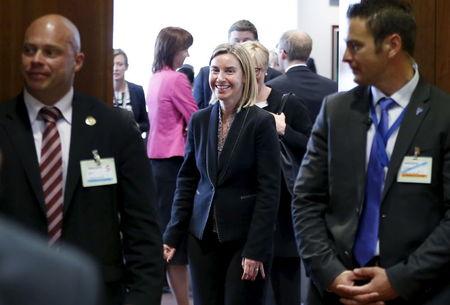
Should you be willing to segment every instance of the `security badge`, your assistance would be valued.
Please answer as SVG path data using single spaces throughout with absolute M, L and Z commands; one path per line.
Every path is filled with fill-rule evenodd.
M 419 157 L 420 153 L 420 148 L 415 146 L 414 156 L 405 156 L 402 162 L 400 169 L 398 173 L 397 182 L 412 183 L 431 184 L 432 164 L 432 157 Z
M 94 160 L 84 160 L 80 161 L 82 180 L 83 187 L 90 187 L 108 185 L 117 184 L 117 180 L 115 164 L 114 158 L 107 158 L 101 159 L 99 155 L 97 150 L 93 150 L 92 152 Z

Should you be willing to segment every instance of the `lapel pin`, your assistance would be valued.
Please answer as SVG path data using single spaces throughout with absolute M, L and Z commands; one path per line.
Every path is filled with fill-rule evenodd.
M 416 115 L 420 115 L 423 111 L 423 108 L 422 107 L 418 107 L 416 110 Z
M 87 116 L 85 120 L 85 123 L 90 126 L 92 126 L 96 124 L 96 119 L 92 116 Z

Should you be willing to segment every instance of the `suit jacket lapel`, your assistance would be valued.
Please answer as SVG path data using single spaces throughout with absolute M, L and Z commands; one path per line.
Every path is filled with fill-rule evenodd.
M 6 131 L 9 135 L 16 152 L 17 152 L 22 163 L 27 177 L 40 205 L 45 213 L 45 206 L 39 166 L 32 130 L 30 123 L 28 114 L 22 94 L 17 97 L 14 107 L 9 113 L 6 114 L 5 127 Z
M 130 103 L 132 108 L 133 114 L 138 114 L 139 109 L 138 105 L 136 105 L 137 98 L 136 96 L 136 92 L 132 86 L 129 82 L 127 82 L 128 88 L 129 89 Z
M 69 160 L 68 164 L 66 181 L 64 199 L 64 212 L 66 212 L 72 200 L 73 194 L 78 184 L 81 183 L 80 174 L 81 176 L 80 160 L 90 158 L 93 156 L 86 156 L 86 153 L 89 152 L 89 144 L 95 135 L 94 129 L 96 126 L 88 126 L 85 121 L 87 116 L 95 116 L 91 109 L 92 105 L 86 101 L 79 97 L 75 92 L 73 100 L 73 107 L 72 118 L 71 135 L 69 155 Z
M 244 129 L 244 125 L 250 108 L 243 108 L 240 112 L 236 113 L 233 121 L 224 144 L 224 146 L 219 159 L 218 166 L 218 178 L 217 182 L 220 183 L 223 179 L 226 173 L 232 159 L 235 149 L 238 144 L 239 140 L 241 134 Z
M 219 107 L 218 101 L 211 109 L 209 121 L 208 132 L 208 138 L 206 156 L 207 173 L 212 184 L 216 186 L 217 174 L 217 166 L 218 152 L 217 147 L 218 143 L 217 138 L 218 133 Z
M 418 85 L 413 94 L 410 102 L 407 107 L 404 119 L 400 127 L 390 162 L 385 182 L 382 198 L 383 199 L 390 187 L 397 177 L 397 173 L 405 155 L 406 155 L 409 148 L 415 136 L 417 131 L 428 112 L 430 106 L 428 102 L 431 88 L 420 80 Z M 423 109 L 419 112 L 416 110 L 420 108 Z

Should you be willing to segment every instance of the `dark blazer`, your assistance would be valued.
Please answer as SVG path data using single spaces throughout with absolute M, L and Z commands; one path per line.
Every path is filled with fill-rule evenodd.
M 336 82 L 312 72 L 311 70 L 304 66 L 298 66 L 290 69 L 284 74 L 274 79 L 267 82 L 267 85 L 280 91 L 283 93 L 293 93 L 303 101 L 310 113 L 311 122 L 314 122 L 318 114 L 324 97 L 330 94 L 337 92 L 338 87 Z
M 138 123 L 140 131 L 142 132 L 148 133 L 149 129 L 149 121 L 148 114 L 146 108 L 146 104 L 144 92 L 143 87 L 127 81 L 130 97 L 130 101 L 132 108 L 133 114 L 136 122 Z
M 290 95 L 285 105 L 283 113 L 285 114 L 286 122 L 285 134 L 281 138 L 287 145 L 292 152 L 300 158 L 304 155 L 312 124 L 308 114 L 308 111 L 300 99 L 294 95 Z M 282 178 L 282 184 L 277 223 L 277 228 L 275 232 L 274 246 L 274 256 L 283 257 L 297 257 L 299 256 L 294 234 L 292 221 L 291 208 L 291 195 L 286 186 L 286 182 Z M 272 89 L 267 99 L 268 105 L 264 109 L 275 114 L 280 110 L 282 95 L 278 90 Z
M 194 80 L 193 91 L 194 98 L 198 105 L 199 109 L 206 108 L 209 104 L 212 94 L 209 83 L 209 66 L 205 66 L 200 69 L 197 75 Z M 274 69 L 269 67 L 265 79 L 267 81 L 281 75 L 282 73 Z
M 274 120 L 270 114 L 256 106 L 244 108 L 236 115 L 219 159 L 217 145 L 219 102 L 193 114 L 189 128 L 184 162 L 179 172 L 171 220 L 164 234 L 164 242 L 176 248 L 182 238 L 188 231 L 201 240 L 210 215 L 215 215 L 219 240 L 222 242 L 239 240 L 245 242 L 242 256 L 248 258 L 261 261 L 267 261 L 272 251 L 273 234 L 278 206 L 280 178 L 279 147 Z
M 126 301 L 130 304 L 160 304 L 162 269 L 161 239 L 154 206 L 150 167 L 146 156 L 144 144 L 134 123 L 123 111 L 109 107 L 93 98 L 74 93 L 69 158 L 64 196 L 64 210 L 62 236 L 63 241 L 73 245 L 89 254 L 95 259 L 102 271 L 105 283 L 117 282 L 125 284 L 129 289 Z M 3 155 L 3 167 L 1 173 L 3 190 L 0 197 L 0 213 L 43 235 L 47 235 L 47 223 L 37 155 L 27 111 L 22 94 L 13 100 L 0 104 L 0 145 Z M 118 182 L 114 185 L 84 188 L 81 183 L 80 160 L 93 159 L 92 152 L 96 148 L 101 158 L 114 157 Z M 88 116 L 95 118 L 96 123 L 90 127 L 85 121 Z
M 310 57 L 309 57 L 306 62 L 306 66 L 307 66 L 309 70 L 315 73 L 317 73 L 317 71 L 314 59 Z
M 94 264 L 83 255 L 68 249 L 60 249 L 57 253 L 56 249 L 49 248 L 47 242 L 11 223 L 1 219 L 0 226 L 0 305 L 71 305 L 75 304 L 92 305 L 97 305 L 100 299 L 99 290 L 99 278 Z
M 379 235 L 380 249 L 380 266 L 385 268 L 390 282 L 399 295 L 410 304 L 450 304 L 450 298 L 450 204 L 450 96 L 421 80 L 413 94 L 398 134 L 387 174 L 381 203 Z M 366 167 L 366 150 L 367 124 L 371 100 L 370 89 L 366 87 L 357 87 L 351 91 L 327 97 L 315 124 L 295 187 L 296 198 L 293 203 L 293 216 L 297 241 L 300 245 L 300 253 L 317 291 L 326 296 L 325 290 L 336 276 L 345 270 L 354 268 L 352 252 L 364 198 Z M 414 156 L 414 147 L 420 147 L 421 156 L 433 157 L 431 184 L 402 183 L 395 181 L 404 156 Z M 438 302 L 432 303 L 433 298 L 439 298 Z

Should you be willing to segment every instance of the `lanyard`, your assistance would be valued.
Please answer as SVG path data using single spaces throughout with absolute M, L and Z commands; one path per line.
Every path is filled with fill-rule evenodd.
M 387 141 L 390 137 L 399 127 L 404 117 L 406 108 L 402 110 L 402 111 L 395 121 L 388 130 L 383 139 L 384 143 L 387 143 Z M 379 123 L 375 110 L 375 106 L 374 108 L 373 103 L 370 103 L 370 114 L 372 122 L 375 124 L 377 130 L 379 127 Z
M 383 137 L 378 130 L 379 126 L 379 122 L 377 117 L 373 103 L 371 101 L 370 106 L 370 116 L 372 121 L 375 125 L 376 128 L 374 137 L 377 142 L 378 146 L 386 148 L 387 142 L 390 137 L 400 126 L 405 115 L 406 108 L 402 110 L 402 111 L 396 120 L 391 126 Z M 383 149 L 381 153 L 381 161 L 384 166 L 389 166 L 389 159 L 386 152 L 386 149 Z

